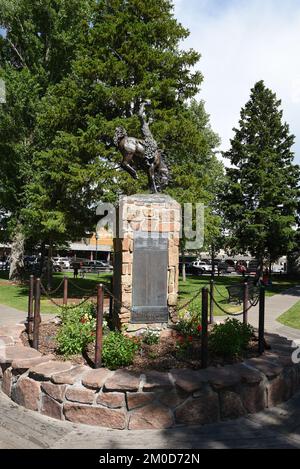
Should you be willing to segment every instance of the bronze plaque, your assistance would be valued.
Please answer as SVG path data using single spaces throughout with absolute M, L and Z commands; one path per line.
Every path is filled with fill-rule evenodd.
M 167 291 L 168 285 L 168 238 L 156 238 L 138 237 L 134 240 L 133 263 L 133 302 L 131 322 L 137 324 L 142 323 L 164 323 L 168 322 Z

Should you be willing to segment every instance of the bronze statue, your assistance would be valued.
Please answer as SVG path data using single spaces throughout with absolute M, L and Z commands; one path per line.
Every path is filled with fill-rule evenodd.
M 138 139 L 134 137 L 128 137 L 126 130 L 122 127 L 118 127 L 115 132 L 114 143 L 123 156 L 121 167 L 129 173 L 133 178 L 137 179 L 138 177 L 137 170 L 131 165 L 133 164 L 137 169 L 141 169 L 146 171 L 148 175 L 150 190 L 155 193 L 159 192 L 168 185 L 169 179 L 169 172 L 166 164 L 163 159 L 162 151 L 158 147 L 157 143 L 152 134 L 149 126 L 151 120 L 147 121 L 145 110 L 146 105 L 150 105 L 151 101 L 146 101 L 141 104 L 139 111 L 139 117 L 141 121 L 141 126 L 144 139 Z

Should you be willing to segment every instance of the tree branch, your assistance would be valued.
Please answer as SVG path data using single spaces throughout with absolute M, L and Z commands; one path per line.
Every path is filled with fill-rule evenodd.
M 27 68 L 27 65 L 25 60 L 21 54 L 18 50 L 16 46 L 14 45 L 10 39 L 6 37 L 7 40 L 10 45 L 21 61 L 23 65 L 23 66 Z

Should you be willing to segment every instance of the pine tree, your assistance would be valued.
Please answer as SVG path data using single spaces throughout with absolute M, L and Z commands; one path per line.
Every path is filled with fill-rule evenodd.
M 1 219 L 2 232 L 7 238 L 24 238 L 22 243 L 17 242 L 12 244 L 12 257 L 18 261 L 10 263 L 12 267 L 10 277 L 15 280 L 19 278 L 21 267 L 17 265 L 22 256 L 19 252 L 14 252 L 14 246 L 24 246 L 25 230 L 25 221 L 21 213 L 27 203 L 26 187 L 32 176 L 32 160 L 35 149 L 35 138 L 37 118 L 41 101 L 49 86 L 59 82 L 70 70 L 70 65 L 80 45 L 80 39 L 89 25 L 89 14 L 90 0 L 17 0 L 0 0 L 0 27 L 6 31 L 0 38 L 0 78 L 5 81 L 7 102 L 0 107 L 0 210 L 3 215 Z
M 231 149 L 224 154 L 229 160 L 231 165 L 227 170 L 227 186 L 222 198 L 224 212 L 232 238 L 234 249 L 241 251 L 248 251 L 258 259 L 261 268 L 265 259 L 272 262 L 288 252 L 293 248 L 295 237 L 296 213 L 299 197 L 299 167 L 293 163 L 294 155 L 292 148 L 295 138 L 290 133 L 288 124 L 283 122 L 283 112 L 281 108 L 281 102 L 272 91 L 265 86 L 264 81 L 259 81 L 251 91 L 250 100 L 242 110 L 238 129 L 234 129 L 235 135 L 231 142 Z
M 29 224 L 40 235 L 63 239 L 83 235 L 86 228 L 92 228 L 95 223 L 95 207 L 98 201 L 116 202 L 120 194 L 130 194 L 148 190 L 146 175 L 139 173 L 139 180 L 135 181 L 120 168 L 121 156 L 112 144 L 115 128 L 123 124 L 130 136 L 142 136 L 137 112 L 142 101 L 150 99 L 153 122 L 152 130 L 155 137 L 165 152 L 169 163 L 173 166 L 174 176 L 170 189 L 175 194 L 177 186 L 181 185 L 180 173 L 194 170 L 197 175 L 189 187 L 198 192 L 198 197 L 203 188 L 205 168 L 212 158 L 212 148 L 217 142 L 216 136 L 208 127 L 207 117 L 202 106 L 197 119 L 187 104 L 188 100 L 198 92 L 202 77 L 200 73 L 190 71 L 200 58 L 196 51 L 180 51 L 179 42 L 189 34 L 174 18 L 171 1 L 165 0 L 131 0 L 126 2 L 119 0 L 102 1 L 96 2 L 90 29 L 85 43 L 72 66 L 72 72 L 61 82 L 50 90 L 43 103 L 43 110 L 39 117 L 39 133 L 40 151 L 34 155 L 32 184 L 28 186 L 27 199 L 30 203 L 24 212 Z

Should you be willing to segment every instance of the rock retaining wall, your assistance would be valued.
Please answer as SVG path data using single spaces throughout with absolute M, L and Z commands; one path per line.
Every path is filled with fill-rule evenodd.
M 177 369 L 167 372 L 147 371 L 143 373 L 128 372 L 124 370 L 110 371 L 106 369 L 93 370 L 87 366 L 75 365 L 70 362 L 54 361 L 52 356 L 43 356 L 38 352 L 21 345 L 19 337 L 23 326 L 0 328 L 0 376 L 2 383 L 2 390 L 15 402 L 27 408 L 57 419 L 116 429 L 165 429 L 180 425 L 200 425 L 224 420 L 233 419 L 277 405 L 293 396 L 300 387 L 300 365 L 293 364 L 291 358 L 293 349 L 289 340 L 275 335 L 267 335 L 267 339 L 273 351 L 265 353 L 262 357 L 250 359 L 243 363 L 217 368 L 210 367 L 206 370 Z

